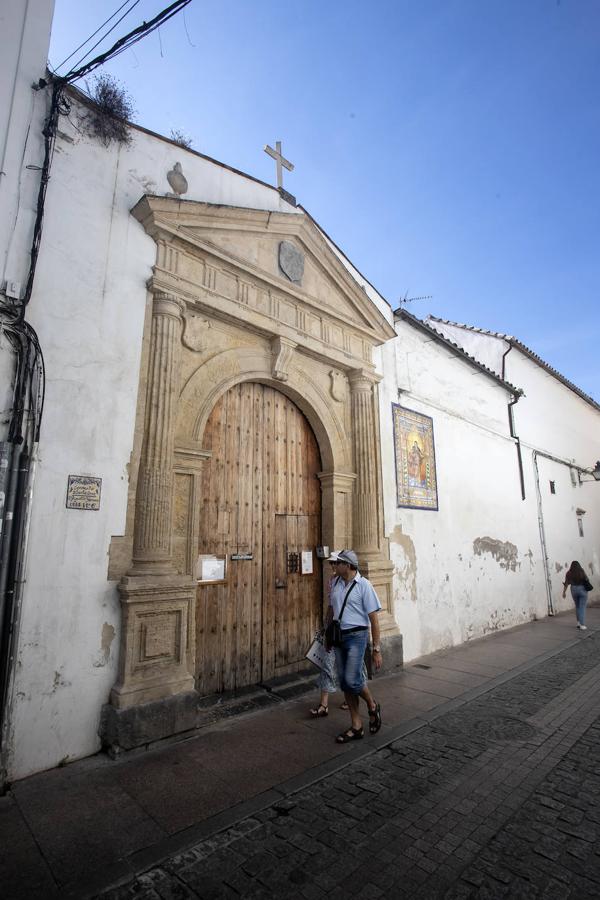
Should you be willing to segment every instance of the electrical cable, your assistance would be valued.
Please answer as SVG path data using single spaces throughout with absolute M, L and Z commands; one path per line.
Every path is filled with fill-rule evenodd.
M 166 8 L 151 20 L 143 23 L 115 43 L 110 49 L 84 65 L 80 69 L 75 69 L 62 78 L 65 82 L 71 83 L 88 74 L 94 69 L 128 49 L 140 40 L 151 33 L 170 19 L 191 2 L 191 0 L 178 0 Z
M 136 0 L 133 4 L 102 37 L 97 43 L 93 45 L 75 65 L 75 67 L 79 67 L 83 62 L 106 38 L 120 23 L 135 7 L 139 4 L 140 0 Z
M 68 56 L 53 70 L 56 72 L 81 49 L 91 40 L 132 0 L 125 0 L 125 2 L 83 42 Z
M 197 47 L 196 46 L 192 41 L 189 34 L 186 17 L 185 12 L 183 9 L 182 14 L 184 25 L 184 27 L 188 41 L 189 45 L 193 48 Z
M 68 115 L 71 107 L 63 94 L 67 86 L 133 45 L 167 21 L 188 5 L 191 0 L 177 0 L 147 23 L 145 22 L 116 42 L 110 50 L 63 76 L 51 75 L 48 80 L 40 79 L 39 89 L 51 85 L 51 94 L 48 114 L 43 128 L 44 156 L 40 177 L 27 280 L 23 298 L 12 303 L 6 298 L 0 298 L 0 324 L 16 354 L 12 412 L 10 419 L 7 444 L 12 447 L 9 454 L 11 458 L 10 491 L 8 506 L 11 527 L 3 529 L 0 535 L 0 764 L 2 760 L 7 693 L 11 672 L 12 649 L 15 638 L 14 625 L 17 617 L 19 572 L 24 563 L 28 509 L 35 445 L 39 442 L 45 399 L 45 366 L 42 349 L 36 332 L 25 319 L 26 308 L 31 299 L 41 240 L 46 195 L 60 114 Z M 0 790 L 3 775 L 0 765 Z M 121 10 L 122 5 L 108 22 Z

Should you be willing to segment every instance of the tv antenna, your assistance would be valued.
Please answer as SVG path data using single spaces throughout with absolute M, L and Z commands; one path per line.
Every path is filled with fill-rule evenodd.
M 400 305 L 404 306 L 412 302 L 429 299 L 432 299 L 433 295 L 426 295 L 415 297 L 408 297 L 408 290 L 407 290 L 404 297 L 400 299 Z

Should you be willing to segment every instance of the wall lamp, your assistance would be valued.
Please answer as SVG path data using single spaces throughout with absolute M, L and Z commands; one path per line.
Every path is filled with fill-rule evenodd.
M 592 470 L 579 470 L 579 477 L 580 481 L 591 480 L 600 481 L 600 460 L 598 460 Z M 584 475 L 591 475 L 593 478 L 585 479 L 583 478 Z

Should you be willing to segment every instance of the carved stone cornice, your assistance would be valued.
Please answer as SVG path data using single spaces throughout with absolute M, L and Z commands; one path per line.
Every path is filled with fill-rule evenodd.
M 185 312 L 186 307 L 184 301 L 172 294 L 159 290 L 153 292 L 153 316 L 171 316 L 177 319 L 181 319 Z
M 352 392 L 360 391 L 371 392 L 374 386 L 382 380 L 382 376 L 377 373 L 372 369 L 362 368 L 353 368 L 348 373 L 348 380 L 350 384 Z
M 342 493 L 352 493 L 357 477 L 356 473 L 346 473 L 337 471 L 335 472 L 324 472 L 316 473 L 324 489 L 333 489 Z

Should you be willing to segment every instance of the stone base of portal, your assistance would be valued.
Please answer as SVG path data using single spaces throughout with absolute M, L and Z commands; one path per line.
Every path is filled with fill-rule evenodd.
M 382 654 L 382 666 L 378 673 L 381 675 L 389 675 L 394 673 L 403 667 L 403 642 L 401 634 L 382 634 L 381 640 Z M 369 683 L 369 687 L 376 691 L 376 676 L 374 681 Z
M 301 671 L 273 679 L 266 683 L 217 694 L 202 696 L 194 691 L 127 708 L 118 709 L 109 703 L 103 707 L 99 732 L 104 750 L 115 759 L 122 752 L 150 745 L 168 738 L 179 739 L 191 737 L 196 730 L 213 724 L 223 719 L 273 706 L 315 690 L 316 669 L 309 662 Z
M 118 679 L 110 694 L 110 704 L 119 710 L 185 693 L 194 690 L 194 616 L 196 585 L 188 578 L 175 575 L 125 576 L 119 584 L 122 614 L 122 627 Z

